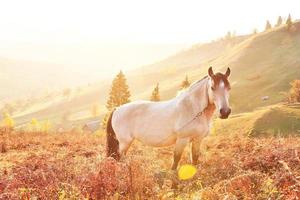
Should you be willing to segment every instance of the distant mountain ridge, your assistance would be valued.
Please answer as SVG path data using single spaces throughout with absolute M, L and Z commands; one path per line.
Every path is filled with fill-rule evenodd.
M 16 98 L 24 96 L 29 96 L 32 94 L 34 94 L 37 89 L 44 86 L 45 84 L 49 83 L 47 80 L 47 76 L 57 76 L 57 74 L 54 74 L 49 71 L 44 71 L 38 68 L 46 64 L 37 62 L 25 61 L 17 60 L 4 58 L 0 58 L 0 83 L 1 87 L 0 94 L 1 101 L 10 101 L 10 99 Z M 57 80 L 57 84 L 59 84 L 60 80 Z M 54 83 L 51 83 L 52 87 Z
M 22 99 L 33 96 L 37 96 L 45 94 L 48 90 L 50 91 L 54 90 L 58 88 L 62 91 L 62 88 L 67 87 L 80 78 L 78 74 L 74 73 L 64 66 L 61 65 L 38 62 L 23 60 L 19 60 L 3 58 L 0 58 L 0 84 L 1 88 L 0 93 L 1 102 L 10 102 L 11 99 Z

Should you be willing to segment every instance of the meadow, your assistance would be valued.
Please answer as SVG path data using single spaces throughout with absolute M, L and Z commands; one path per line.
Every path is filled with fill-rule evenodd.
M 124 160 L 119 163 L 111 158 L 105 158 L 105 139 L 103 135 L 68 133 L 59 134 L 55 133 L 31 132 L 2 132 L 0 136 L 0 199 L 212 199 L 297 199 L 300 195 L 300 138 L 295 136 L 256 138 L 237 132 L 230 135 L 213 134 L 204 140 L 201 147 L 201 154 L 200 163 L 197 167 L 197 173 L 192 179 L 184 181 L 178 179 L 177 174 L 169 170 L 171 165 L 172 157 L 172 148 L 155 149 L 135 142 Z M 181 165 L 190 163 L 187 147 Z M 178 189 L 172 189 L 171 184 L 175 181 L 178 185 Z
M 0 94 L 8 100 L 1 102 L 0 153 L 0 200 L 13 199 L 31 200 L 36 199 L 160 199 L 202 199 L 206 200 L 265 199 L 300 199 L 300 103 L 300 81 L 294 81 L 299 85 L 291 88 L 291 81 L 299 79 L 300 53 L 300 21 L 296 20 L 292 23 L 282 23 L 266 30 L 238 36 L 229 32 L 226 36 L 204 44 L 198 44 L 158 62 L 132 70 L 124 74 L 121 70 L 112 83 L 109 78 L 85 85 L 52 90 L 45 88 L 39 88 L 39 93 L 21 98 L 22 94 L 40 87 L 40 81 L 45 85 L 67 81 L 60 69 L 54 70 L 50 64 L 44 72 L 50 83 L 36 72 L 40 64 L 0 58 L 0 68 L 3 77 L 17 77 L 3 80 L 3 85 L 9 85 Z M 99 124 L 105 125 L 109 112 L 120 105 L 137 100 L 163 101 L 173 98 L 192 83 L 207 75 L 208 66 L 213 66 L 215 71 L 224 72 L 227 67 L 232 69 L 230 104 L 233 112 L 228 120 L 215 119 L 210 135 L 202 141 L 200 163 L 196 167 L 196 175 L 187 180 L 181 180 L 177 173 L 170 170 L 173 157 L 173 147 L 155 149 L 135 141 L 125 158 L 120 163 L 106 156 L 106 137 Z M 187 147 L 179 166 L 190 164 L 190 147 Z M 98 123 L 97 131 L 89 130 L 89 134 L 81 129 L 91 122 Z M 24 71 L 18 71 L 22 65 L 29 67 Z M 186 87 L 181 87 L 185 80 L 190 81 Z M 10 100 L 20 94 L 20 99 Z M 290 101 L 292 93 L 295 100 Z M 178 188 L 173 188 L 174 182 Z M 127 98 L 120 99 L 119 95 Z M 54 75 L 48 76 L 51 71 Z

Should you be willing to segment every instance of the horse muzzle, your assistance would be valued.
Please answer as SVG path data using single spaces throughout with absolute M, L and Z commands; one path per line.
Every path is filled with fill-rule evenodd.
M 227 119 L 229 116 L 231 112 L 231 109 L 229 108 L 221 108 L 220 111 L 220 116 L 218 116 L 222 119 Z

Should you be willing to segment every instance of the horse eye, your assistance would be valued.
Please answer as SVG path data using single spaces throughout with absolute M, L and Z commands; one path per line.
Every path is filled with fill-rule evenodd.
M 214 85 L 213 87 L 212 85 L 211 90 L 213 90 L 214 92 L 215 88 Z

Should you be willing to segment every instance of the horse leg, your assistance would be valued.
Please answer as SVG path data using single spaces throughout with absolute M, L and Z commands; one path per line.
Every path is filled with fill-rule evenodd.
M 193 139 L 192 142 L 192 161 L 193 165 L 197 165 L 198 164 L 198 160 L 200 153 L 200 147 L 201 141 L 201 137 L 197 137 Z
M 119 150 L 119 151 L 121 155 L 121 156 L 126 155 L 127 152 L 133 140 L 129 141 L 128 141 L 120 143 Z
M 178 164 L 180 160 L 185 147 L 189 141 L 189 138 L 184 138 L 180 139 L 177 139 L 176 142 L 174 152 L 174 158 L 171 170 L 176 170 L 178 166 Z
M 121 159 L 124 158 L 124 157 L 126 154 L 129 148 L 133 141 L 133 140 L 132 138 L 128 138 L 125 140 L 121 140 L 119 143 L 119 151 Z
M 181 139 L 177 139 L 176 142 L 174 152 L 174 158 L 173 162 L 172 167 L 171 169 L 175 172 L 177 170 L 178 164 L 180 160 L 185 147 L 189 141 L 189 138 L 183 138 Z M 172 189 L 177 189 L 179 183 L 178 179 L 174 177 L 172 181 Z

